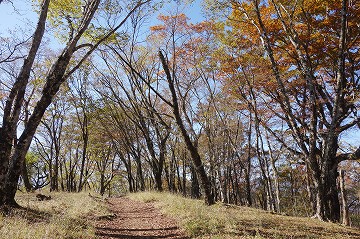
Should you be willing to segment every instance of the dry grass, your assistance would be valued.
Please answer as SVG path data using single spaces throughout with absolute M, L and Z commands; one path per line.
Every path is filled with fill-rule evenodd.
M 177 219 L 188 234 L 193 238 L 241 238 L 245 239 L 256 238 L 274 238 L 293 239 L 297 238 L 306 239 L 351 239 L 360 238 L 360 231 L 354 228 L 346 227 L 337 224 L 325 222 L 321 222 L 315 219 L 277 215 L 261 210 L 246 207 L 242 207 L 231 205 L 217 204 L 210 207 L 205 206 L 203 201 L 188 199 L 183 198 L 179 196 L 163 193 L 146 192 L 128 195 L 130 198 L 146 202 L 153 202 L 167 214 Z
M 36 197 L 36 193 L 18 193 L 17 198 L 17 202 L 26 209 L 16 209 L 8 217 L 0 216 L 0 234 L 1 239 L 58 239 L 63 238 L 74 239 L 84 238 L 95 238 L 95 231 L 93 226 L 93 222 L 96 217 L 107 213 L 103 200 L 99 197 L 91 197 L 86 193 L 53 193 L 43 193 L 49 195 L 53 198 L 48 201 L 37 201 Z

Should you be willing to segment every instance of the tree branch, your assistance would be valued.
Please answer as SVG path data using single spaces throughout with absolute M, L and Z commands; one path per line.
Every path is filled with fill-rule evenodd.
M 355 152 L 351 153 L 341 154 L 337 155 L 336 158 L 337 163 L 339 163 L 343 161 L 350 160 L 360 160 L 360 147 L 358 147 L 358 148 Z

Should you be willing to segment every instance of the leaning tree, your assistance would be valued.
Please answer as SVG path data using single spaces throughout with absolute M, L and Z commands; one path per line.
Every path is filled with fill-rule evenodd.
M 102 43 L 121 36 L 117 31 L 122 27 L 130 16 L 141 7 L 151 0 L 137 1 L 108 1 L 94 0 L 86 1 L 78 0 L 56 1 L 44 0 L 39 4 L 40 8 L 38 20 L 27 55 L 19 72 L 8 94 L 2 114 L 2 124 L 0 130 L 0 205 L 18 206 L 14 199 L 23 162 L 32 140 L 44 114 L 62 84 L 73 74 Z M 45 76 L 42 91 L 25 125 L 18 127 L 26 90 L 31 76 L 31 71 L 44 36 L 47 21 L 60 30 L 61 41 L 64 42 L 63 48 L 53 61 Z M 112 18 L 113 21 L 101 21 L 101 17 Z M 102 22 L 107 22 L 107 26 L 97 25 Z

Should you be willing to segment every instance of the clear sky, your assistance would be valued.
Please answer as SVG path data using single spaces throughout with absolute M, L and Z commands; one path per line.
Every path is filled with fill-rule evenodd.
M 0 32 L 1 36 L 8 34 L 8 30 L 12 30 L 25 27 L 29 30 L 29 27 L 35 28 L 35 24 L 34 24 L 37 14 L 32 11 L 31 2 L 28 0 L 22 1 L 13 1 L 13 4 L 8 3 L 4 2 L 0 4 Z

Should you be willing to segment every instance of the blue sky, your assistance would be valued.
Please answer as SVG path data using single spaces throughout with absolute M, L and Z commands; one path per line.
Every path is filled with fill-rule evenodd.
M 7 33 L 9 29 L 12 30 L 20 27 L 20 28 L 24 27 L 28 28 L 30 27 L 34 28 L 34 24 L 37 14 L 32 11 L 31 2 L 27 0 L 22 1 L 14 1 L 13 5 L 9 3 L 4 3 L 0 4 L 0 33 L 2 36 Z
M 36 23 L 37 14 L 33 11 L 30 0 L 26 0 L 22 1 L 13 1 L 13 4 L 7 3 L 0 3 L 0 34 L 3 36 L 8 33 L 8 29 L 14 30 L 13 29 L 25 27 L 29 30 L 29 26 L 34 28 Z M 198 22 L 204 19 L 201 13 L 201 0 L 197 0 L 192 3 L 184 7 L 179 7 L 179 11 L 184 13 L 190 18 L 191 22 Z M 164 10 L 162 11 L 164 15 L 176 12 L 176 3 L 174 2 L 165 6 Z M 153 17 L 156 19 L 157 15 Z
M 35 28 L 37 20 L 37 13 L 34 12 L 34 8 L 32 6 L 32 0 L 26 0 L 22 1 L 13 1 L 13 5 L 7 2 L 0 3 L 0 36 L 4 37 L 15 34 L 24 39 L 28 38 L 33 32 Z M 195 23 L 204 20 L 204 18 L 202 15 L 201 4 L 202 0 L 190 1 L 193 3 L 180 6 L 176 4 L 176 2 L 172 0 L 171 2 L 166 4 L 163 9 L 159 13 L 155 13 L 150 19 L 144 31 L 146 33 L 149 27 L 155 25 L 159 23 L 157 19 L 159 14 L 167 15 L 176 13 L 176 11 L 184 13 L 188 16 L 191 22 Z M 55 48 L 59 48 L 59 42 L 56 40 L 50 40 L 54 37 L 50 37 L 48 44 L 49 44 Z

